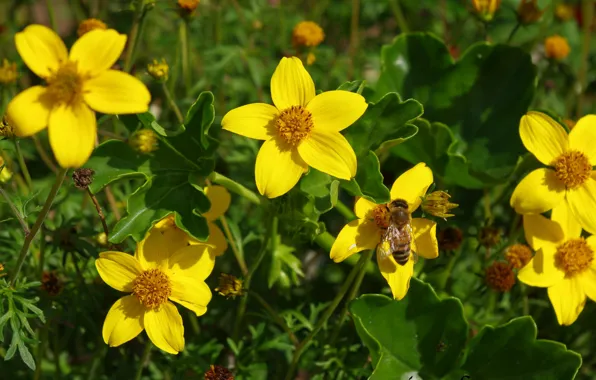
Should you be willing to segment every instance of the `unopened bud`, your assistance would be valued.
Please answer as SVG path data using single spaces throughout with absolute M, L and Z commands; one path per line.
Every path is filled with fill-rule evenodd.
M 8 167 L 6 167 L 5 162 L 2 156 L 0 156 L 0 181 L 1 183 L 5 183 L 9 181 L 12 177 L 12 173 Z
M 16 63 L 3 59 L 2 64 L 0 67 L 0 84 L 6 84 L 4 85 L 15 83 L 17 79 L 18 75 Z
M 0 120 L 0 136 L 8 138 L 10 138 L 14 137 L 14 129 L 12 125 L 9 121 L 6 116 L 1 119 Z
M 219 277 L 219 286 L 214 290 L 221 295 L 227 298 L 234 298 L 237 296 L 242 296 L 244 293 L 243 285 L 243 281 L 230 274 L 221 273 Z
M 178 0 L 177 5 L 178 3 L 179 12 L 182 17 L 188 17 L 193 16 L 200 2 L 199 0 Z
M 521 0 L 517 10 L 518 22 L 522 24 L 531 24 L 537 22 L 542 16 L 545 10 L 540 10 L 537 4 L 537 0 Z
M 158 61 L 154 59 L 153 62 L 147 65 L 147 72 L 155 79 L 159 81 L 167 81 L 169 74 L 169 67 L 165 59 Z
M 136 151 L 143 154 L 147 154 L 152 152 L 158 149 L 158 138 L 156 133 L 151 129 L 141 129 L 137 131 L 130 137 L 128 142 L 131 147 Z

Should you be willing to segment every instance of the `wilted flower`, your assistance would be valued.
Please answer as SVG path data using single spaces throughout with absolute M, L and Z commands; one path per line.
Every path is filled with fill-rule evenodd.
M 571 325 L 578 317 L 586 304 L 586 296 L 596 302 L 596 262 L 594 258 L 596 250 L 596 236 L 582 237 L 582 228 L 568 212 L 554 209 L 550 220 L 540 215 L 524 215 L 524 230 L 526 239 L 537 254 L 519 271 L 518 276 L 520 281 L 531 286 L 544 287 L 548 288 L 548 295 L 560 325 Z
M 537 0 L 521 0 L 517 10 L 518 22 L 522 24 L 531 24 L 537 22 L 542 16 L 545 10 L 540 10 L 537 4 Z
M 313 47 L 317 46 L 324 40 L 325 36 L 323 30 L 317 23 L 310 21 L 302 21 L 295 26 L 293 30 L 292 39 L 294 46 L 300 46 Z
M 526 265 L 530 261 L 532 257 L 532 253 L 531 248 L 524 244 L 515 244 L 509 247 L 508 246 L 505 256 L 506 259 L 513 268 L 520 269 Z
M 145 128 L 147 129 L 141 129 L 135 132 L 128 140 L 128 144 L 136 151 L 143 154 L 148 154 L 158 149 L 158 137 L 156 133 L 151 129 Z
M 381 237 L 388 227 L 390 215 L 386 204 L 375 204 L 363 198 L 359 198 L 356 203 L 354 209 L 357 219 L 344 226 L 338 235 L 331 249 L 330 256 L 335 262 L 341 262 L 357 252 L 368 249 L 375 249 L 381 243 Z M 419 163 L 414 167 L 400 175 L 394 183 L 391 189 L 391 200 L 404 200 L 408 205 L 408 211 L 410 215 L 419 207 L 428 188 L 433 182 L 433 176 L 431 170 L 423 163 Z M 395 299 L 401 300 L 407 293 L 413 272 L 414 263 L 410 256 L 405 265 L 398 264 L 392 255 L 384 256 L 378 248 L 377 253 L 377 262 L 383 277 L 387 280 Z M 438 243 L 436 237 L 436 222 L 423 218 L 412 218 L 410 222 L 412 229 L 412 239 L 411 250 L 425 259 L 433 259 L 438 257 Z
M 338 178 L 348 180 L 355 176 L 357 165 L 356 156 L 352 147 L 340 132 L 360 118 L 367 108 L 367 103 L 361 95 L 347 91 L 329 91 L 316 95 L 313 80 L 298 57 L 282 58 L 271 79 L 271 94 L 275 106 L 262 103 L 249 104 L 229 111 L 222 119 L 222 129 L 254 139 L 265 140 L 260 149 L 256 159 L 255 172 L 256 185 L 260 193 L 270 198 L 276 198 L 286 193 L 294 187 L 309 166 Z
M 581 118 L 569 134 L 565 130 L 562 126 L 546 114 L 535 112 L 529 112 L 520 120 L 520 136 L 525 147 L 541 162 L 548 167 L 537 169 L 529 173 L 516 187 L 510 200 L 511 205 L 518 214 L 539 214 L 552 209 L 569 208 L 584 229 L 592 233 L 596 233 L 596 198 L 592 195 L 596 193 L 596 181 L 592 167 L 596 162 L 596 152 L 593 147 L 596 140 L 596 115 L 589 115 Z M 568 212 L 563 209 L 556 212 Z
M 554 35 L 549 37 L 545 39 L 545 53 L 548 58 L 559 60 L 566 58 L 570 52 L 570 47 L 566 39 L 558 35 Z
M 215 290 L 221 295 L 227 298 L 234 298 L 237 296 L 242 296 L 244 293 L 243 285 L 243 281 L 232 275 L 224 273 L 221 273 L 219 277 L 219 285 Z
M 233 373 L 228 369 L 218 365 L 211 365 L 209 370 L 206 371 L 204 375 L 205 380 L 234 380 Z
M 165 59 L 158 61 L 154 59 L 153 62 L 147 65 L 147 72 L 155 79 L 159 81 L 167 81 L 169 74 L 169 67 Z
M 451 203 L 449 202 L 450 196 L 447 192 L 441 191 L 435 191 L 430 194 L 425 196 L 422 202 L 422 208 L 423 212 L 438 217 L 445 219 L 455 215 L 449 213 L 450 210 L 458 207 L 458 204 Z
M 45 271 L 42 273 L 41 286 L 42 290 L 44 290 L 48 295 L 52 296 L 56 296 L 62 292 L 63 288 L 63 283 L 57 275 L 55 271 Z
M 96 29 L 105 30 L 107 29 L 107 25 L 102 21 L 98 19 L 93 18 L 89 18 L 89 19 L 84 20 L 80 23 L 78 28 L 77 31 L 78 36 L 80 37 L 89 32 Z
M 3 59 L 2 64 L 0 67 L 0 83 L 5 85 L 15 83 L 18 76 L 17 68 L 15 62 L 10 62 L 6 59 Z
M 501 230 L 497 228 L 489 226 L 485 226 L 480 229 L 477 237 L 480 244 L 485 247 L 492 247 L 496 245 L 500 242 L 501 236 Z
M 463 240 L 463 234 L 462 230 L 456 227 L 447 227 L 439 231 L 437 239 L 439 245 L 439 249 L 447 251 L 455 250 L 460 247 Z
M 157 223 L 137 246 L 134 256 L 122 252 L 110 251 L 101 253 L 95 262 L 97 270 L 104 281 L 114 289 L 133 294 L 120 298 L 110 309 L 103 325 L 103 340 L 111 347 L 118 346 L 134 338 L 145 329 L 151 341 L 159 348 L 169 353 L 176 354 L 184 349 L 184 330 L 181 317 L 173 301 L 191 310 L 199 317 L 205 313 L 212 296 L 211 292 L 205 281 L 214 268 L 214 258 L 206 244 L 189 244 L 189 237 L 179 230 L 173 230 L 162 223 Z
M 495 13 L 500 6 L 501 0 L 472 0 L 472 4 L 475 11 L 478 16 L 483 20 L 487 22 L 491 21 L 493 18 Z
M 515 275 L 513 271 L 511 266 L 507 263 L 501 262 L 495 262 L 486 269 L 485 278 L 487 285 L 491 288 L 497 291 L 502 292 L 508 292 L 515 283 Z

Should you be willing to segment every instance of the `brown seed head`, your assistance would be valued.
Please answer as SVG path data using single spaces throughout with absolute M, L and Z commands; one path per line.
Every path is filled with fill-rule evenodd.
M 75 187 L 81 190 L 87 190 L 88 186 L 92 183 L 93 180 L 94 170 L 86 168 L 81 168 L 73 171 L 72 177 Z
M 107 25 L 102 21 L 98 19 L 93 18 L 89 18 L 89 19 L 84 20 L 80 23 L 78 28 L 77 31 L 78 36 L 80 37 L 89 32 L 96 29 L 105 30 L 107 29 Z
M 183 17 L 188 17 L 193 16 L 200 2 L 199 0 L 178 0 L 177 2 L 180 14 Z
M 501 236 L 501 230 L 497 228 L 487 226 L 481 228 L 479 232 L 477 237 L 481 245 L 485 247 L 492 247 L 496 245 L 500 242 Z
M 518 22 L 522 24 L 531 24 L 537 22 L 542 16 L 545 10 L 542 10 L 538 7 L 537 0 L 521 0 L 517 10 Z
M 447 227 L 439 231 L 437 239 L 438 241 L 439 247 L 441 250 L 448 251 L 455 250 L 460 247 L 463 240 L 463 234 L 462 230 L 456 227 Z
M 209 370 L 206 371 L 204 376 L 205 380 L 234 380 L 234 376 L 232 372 L 226 368 L 223 367 L 218 365 L 211 365 Z
M 243 285 L 243 281 L 230 274 L 221 273 L 219 277 L 219 282 L 218 287 L 214 290 L 221 295 L 227 298 L 234 298 L 237 296 L 242 296 L 244 293 Z
M 41 288 L 49 295 L 53 297 L 53 296 L 57 296 L 61 292 L 63 288 L 63 284 L 57 275 L 55 271 L 44 271 L 42 274 L 42 278 L 41 282 L 42 282 Z
M 505 255 L 506 259 L 513 268 L 520 269 L 524 267 L 531 260 L 532 256 L 532 251 L 529 246 L 522 244 L 515 244 L 507 248 Z
M 486 269 L 485 279 L 488 286 L 493 289 L 500 292 L 506 292 L 510 290 L 515 283 L 515 275 L 512 270 L 512 267 L 508 263 L 500 262 L 495 262 Z

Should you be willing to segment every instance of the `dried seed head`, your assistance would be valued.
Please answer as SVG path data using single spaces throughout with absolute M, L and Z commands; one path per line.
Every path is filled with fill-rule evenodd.
M 219 286 L 214 290 L 221 295 L 227 298 L 234 298 L 237 296 L 242 296 L 244 293 L 243 285 L 243 281 L 230 274 L 221 273 L 219 277 Z
M 75 187 L 81 190 L 87 190 L 88 186 L 92 183 L 93 180 L 94 170 L 86 168 L 81 168 L 73 171 L 72 177 Z
M 89 32 L 96 29 L 105 30 L 107 29 L 107 25 L 102 21 L 98 19 L 93 18 L 89 18 L 89 19 L 84 20 L 80 23 L 78 28 L 77 31 L 78 36 L 80 37 Z
M 41 282 L 42 282 L 41 288 L 49 295 L 53 297 L 61 293 L 63 286 L 63 282 L 60 280 L 55 271 L 44 271 L 42 274 L 42 278 Z
M 500 242 L 501 236 L 501 230 L 497 228 L 487 226 L 481 228 L 479 232 L 477 237 L 481 245 L 485 247 L 492 247 L 496 245 Z
M 532 258 L 532 251 L 529 246 L 522 244 L 514 244 L 508 248 L 505 254 L 506 260 L 510 263 L 513 268 L 520 269 L 524 267 Z
M 512 268 L 508 263 L 500 262 L 495 262 L 486 269 L 485 279 L 488 286 L 493 289 L 500 292 L 506 292 L 510 290 L 515 283 L 515 275 L 513 272 Z
M 232 372 L 226 368 L 223 367 L 218 365 L 211 365 L 209 370 L 206 371 L 204 376 L 205 380 L 234 380 L 234 376 Z
M 449 251 L 455 250 L 460 247 L 463 240 L 463 234 L 462 230 L 456 227 L 447 227 L 439 231 L 437 238 L 440 250 Z

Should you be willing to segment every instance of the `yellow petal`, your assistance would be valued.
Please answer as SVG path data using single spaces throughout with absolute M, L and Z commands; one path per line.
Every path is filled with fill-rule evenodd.
M 374 222 L 363 220 L 354 220 L 344 226 L 338 235 L 331 249 L 330 258 L 336 263 L 341 262 L 355 253 L 368 249 L 374 249 L 380 241 L 380 230 Z
M 119 33 L 113 29 L 103 30 L 97 29 L 89 32 L 80 37 L 73 45 L 70 52 L 70 60 L 78 63 L 78 71 L 85 76 L 92 77 L 97 75 L 111 68 L 120 56 L 126 44 L 127 36 Z
M 413 250 L 420 256 L 426 259 L 433 259 L 438 257 L 438 244 L 436 236 L 436 223 L 432 221 L 422 218 L 413 218 L 411 222 L 414 236 L 414 241 Z
M 211 203 L 211 207 L 209 211 L 203 215 L 208 221 L 212 221 L 218 218 L 224 214 L 228 209 L 230 205 L 231 201 L 231 196 L 228 190 L 224 187 L 215 185 L 216 186 L 207 186 L 204 190 L 205 194 Z
M 14 127 L 16 135 L 22 137 L 30 136 L 42 130 L 47 126 L 50 112 L 52 105 L 50 100 L 46 93 L 46 88 L 41 86 L 33 86 L 23 91 L 13 98 L 7 107 L 6 112 Z
M 331 132 L 314 129 L 309 137 L 298 145 L 298 151 L 303 160 L 310 166 L 320 171 L 341 179 L 348 180 L 356 175 L 357 163 L 356 156 L 353 149 L 344 136 L 337 132 Z
M 364 198 L 360 197 L 355 201 L 354 211 L 355 213 L 358 218 L 363 219 L 367 217 L 369 212 L 378 206 L 378 205 Z
M 85 164 L 93 151 L 96 139 L 96 121 L 94 112 L 83 103 L 76 103 L 71 106 L 61 105 L 53 109 L 49 116 L 48 130 L 49 132 L 49 141 L 57 161 L 62 168 L 79 168 Z
M 193 244 L 178 250 L 172 255 L 168 261 L 168 272 L 175 276 L 179 275 L 197 279 L 198 280 L 203 281 L 212 273 L 215 263 L 215 255 L 210 252 L 210 247 L 205 245 L 197 244 Z
M 564 280 L 565 273 L 557 268 L 555 265 L 555 249 L 551 247 L 546 247 L 537 251 L 535 256 L 531 259 L 529 263 L 518 272 L 518 279 L 527 285 L 539 287 L 549 287 L 559 283 Z
M 233 133 L 247 137 L 260 140 L 266 140 L 270 138 L 273 131 L 275 121 L 279 113 L 276 107 L 263 103 L 253 103 L 236 108 L 226 113 L 221 121 L 222 129 L 227 130 Z
M 228 244 L 225 236 L 220 228 L 212 222 L 208 222 L 209 232 L 209 237 L 207 243 L 213 246 L 209 250 L 213 255 L 218 256 L 222 255 L 228 248 Z
M 151 268 L 168 269 L 168 259 L 183 247 L 180 246 L 187 244 L 187 240 L 173 241 L 168 240 L 165 238 L 167 229 L 162 228 L 158 228 L 154 226 L 147 234 L 143 240 L 137 244 L 137 247 L 135 253 L 135 257 L 139 262 L 142 268 L 146 270 Z M 179 234 L 170 234 L 169 237 L 183 236 Z
M 122 252 L 112 251 L 99 253 L 99 257 L 95 262 L 96 267 L 100 276 L 106 284 L 117 290 L 125 292 L 132 292 L 132 283 L 135 278 L 143 272 L 143 271 L 138 261 L 131 255 Z
M 584 184 L 575 189 L 569 190 L 567 192 L 567 201 L 571 210 L 584 230 L 588 231 L 592 234 L 596 234 L 596 181 L 594 178 L 595 174 L 584 183 Z
M 256 184 L 260 194 L 264 195 L 269 198 L 276 198 L 286 193 L 294 187 L 302 175 L 308 168 L 296 150 L 283 146 L 275 139 L 270 139 L 263 143 L 256 158 L 255 171 L 255 176 Z
M 523 216 L 523 223 L 526 241 L 536 251 L 544 247 L 548 247 L 553 248 L 565 240 L 564 232 L 560 225 L 556 222 L 548 219 L 541 215 L 528 214 Z
M 15 42 L 17 50 L 25 63 L 36 75 L 42 78 L 46 78 L 50 76 L 52 72 L 57 71 L 61 63 L 68 59 L 68 53 L 65 45 L 58 35 L 51 29 L 42 25 L 29 25 L 21 32 L 15 34 Z
M 143 316 L 145 309 L 135 296 L 129 295 L 121 298 L 114 303 L 110 309 L 103 324 L 102 335 L 105 343 L 112 347 L 116 347 L 133 339 L 144 329 L 143 322 Z
M 402 199 L 407 201 L 409 205 L 409 211 L 414 212 L 420 205 L 422 198 L 431 184 L 433 183 L 433 175 L 431 170 L 425 163 L 421 162 L 398 177 L 393 184 L 391 190 L 391 200 Z
M 518 214 L 531 214 L 542 213 L 552 209 L 558 205 L 564 200 L 565 194 L 565 186 L 557 179 L 553 170 L 545 168 L 541 168 L 533 171 L 526 176 L 516 187 L 510 200 L 510 204 Z
M 177 354 L 184 349 L 184 329 L 181 317 L 175 305 L 169 302 L 165 302 L 158 310 L 148 309 L 144 316 L 144 326 L 149 337 L 153 344 L 164 351 L 173 354 Z
M 561 202 L 559 205 L 552 209 L 551 220 L 557 222 L 561 228 L 565 240 L 579 238 L 582 232 L 582 228 L 577 219 L 573 214 L 567 202 Z
M 413 260 L 411 259 L 403 266 L 397 264 L 393 256 L 385 256 L 381 254 L 379 250 L 377 250 L 377 260 L 381 273 L 388 283 L 391 289 L 393 296 L 396 300 L 400 300 L 404 298 L 408 291 L 411 278 L 413 274 Z
M 580 281 L 576 278 L 564 280 L 553 286 L 548 288 L 548 295 L 557 317 L 558 323 L 561 325 L 570 325 L 575 322 L 585 305 L 586 301 L 586 295 L 582 288 Z
M 583 117 L 578 121 L 569 134 L 569 146 L 571 150 L 577 150 L 587 155 L 592 166 L 596 166 L 596 144 L 594 143 L 596 140 L 596 115 L 588 115 Z
M 592 301 L 596 301 L 596 268 L 592 267 L 587 270 L 579 275 L 579 280 L 583 289 L 586 294 Z M 594 260 L 593 263 L 594 266 Z
M 204 315 L 207 310 L 207 306 L 213 296 L 209 288 L 205 282 L 194 278 L 180 275 L 170 276 L 170 278 L 172 285 L 172 293 L 169 298 L 171 300 L 191 310 L 198 316 Z
M 521 118 L 520 125 L 520 136 L 525 147 L 529 151 L 541 162 L 546 165 L 550 165 L 554 159 L 560 155 L 568 149 L 568 136 L 564 128 L 549 116 L 543 113 L 537 112 L 529 112 Z
M 315 128 L 321 130 L 338 132 L 351 125 L 363 115 L 368 106 L 364 97 L 359 94 L 351 92 L 350 91 L 330 91 L 322 93 L 314 97 L 308 104 L 306 108 L 312 115 Z
M 272 99 L 276 107 L 281 111 L 292 106 L 306 106 L 315 96 L 315 89 L 313 81 L 311 77 L 304 67 L 300 59 L 295 57 L 287 58 L 282 58 L 271 79 L 271 93 Z
M 84 81 L 84 100 L 94 110 L 107 114 L 126 114 L 147 112 L 151 98 L 150 94 L 146 86 L 138 79 L 124 72 L 113 70 L 108 70 L 102 72 L 96 77 Z
M 586 241 L 595 254 L 596 256 L 596 235 L 592 235 L 588 237 L 587 236 Z M 593 260 L 591 265 L 594 270 L 596 270 L 596 260 Z

